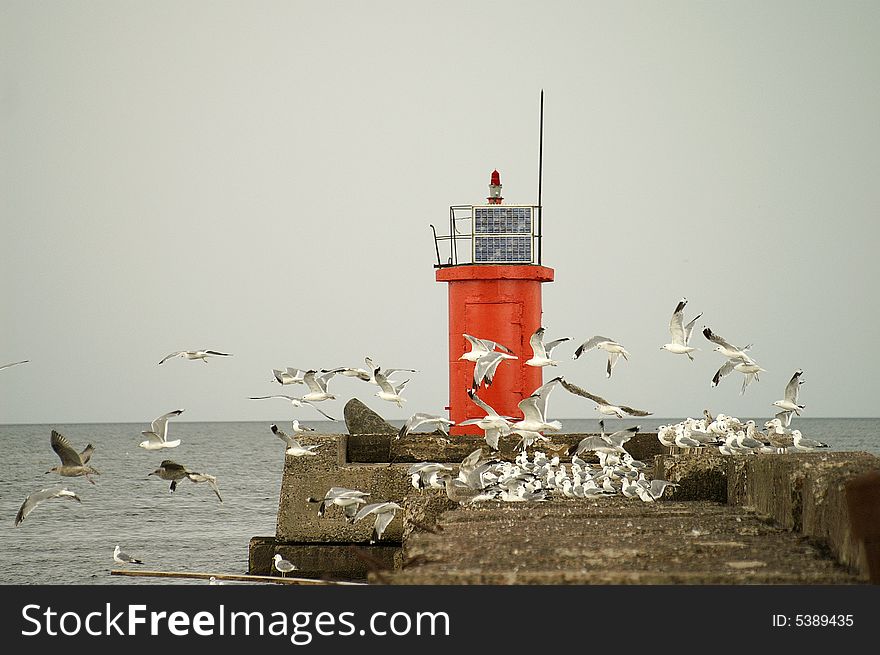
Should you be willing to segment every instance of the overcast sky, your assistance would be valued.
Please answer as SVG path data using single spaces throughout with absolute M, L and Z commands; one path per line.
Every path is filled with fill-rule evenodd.
M 3 2 L 0 11 L 0 365 L 26 358 L 30 363 L 0 371 L 0 423 L 147 421 L 176 407 L 191 421 L 321 418 L 314 410 L 247 398 L 281 392 L 270 369 L 362 366 L 366 354 L 385 367 L 415 367 L 402 410 L 373 396 L 375 387 L 344 378 L 330 384 L 341 399 L 320 405 L 340 417 L 345 400 L 356 396 L 391 420 L 447 405 L 447 288 L 434 280 L 435 253 L 429 225 L 447 222 L 449 204 L 483 204 L 491 170 L 501 171 L 505 203 L 535 203 L 537 194 L 539 92 L 544 89 L 544 264 L 556 270 L 556 281 L 543 287 L 547 338 L 572 337 L 554 352 L 564 362 L 544 377 L 558 374 L 611 400 L 670 416 L 700 415 L 704 407 L 739 416 L 770 416 L 795 368 L 803 368 L 805 416 L 876 416 L 880 202 L 880 6 L 875 2 L 222 2 Z M 695 332 L 696 362 L 662 351 L 672 310 L 680 297 L 688 297 L 686 320 L 703 311 L 699 322 L 742 346 L 767 370 L 741 397 L 738 374 L 711 390 L 709 380 L 724 360 Z M 574 345 L 596 333 L 616 338 L 632 354 L 605 380 L 603 352 L 571 360 Z M 551 404 L 552 418 L 598 418 L 591 402 L 558 391 Z M 158 361 L 173 350 L 217 349 L 234 356 L 202 362 Z

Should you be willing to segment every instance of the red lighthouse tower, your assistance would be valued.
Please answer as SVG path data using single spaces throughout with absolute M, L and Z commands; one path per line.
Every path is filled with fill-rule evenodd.
M 487 205 L 477 206 L 466 205 L 450 207 L 449 235 L 434 236 L 438 260 L 435 280 L 448 283 L 449 343 L 449 417 L 457 424 L 451 428 L 452 434 L 482 434 L 476 426 L 459 427 L 459 423 L 471 418 L 482 418 L 486 413 L 470 399 L 467 392 L 473 385 L 474 363 L 459 358 L 471 348 L 464 334 L 493 341 L 509 348 L 518 359 L 501 361 L 490 387 L 480 386 L 477 395 L 503 416 L 522 416 L 517 404 L 542 385 L 542 369 L 524 364 L 531 357 L 530 336 L 541 326 L 542 306 L 542 283 L 553 281 L 554 270 L 541 265 L 541 219 L 539 205 L 502 205 L 500 176 L 497 170 L 491 173 Z M 445 262 L 440 261 L 441 243 L 450 254 Z

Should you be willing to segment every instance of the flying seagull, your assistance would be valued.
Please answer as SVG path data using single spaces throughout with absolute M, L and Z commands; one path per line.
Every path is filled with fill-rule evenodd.
M 416 413 L 409 417 L 398 433 L 397 438 L 400 439 L 413 432 L 420 427 L 432 427 L 436 430 L 439 429 L 446 435 L 448 435 L 448 427 L 456 424 L 454 422 L 441 416 L 425 413 Z
M 706 339 L 716 344 L 714 350 L 720 353 L 727 358 L 737 358 L 746 356 L 746 352 L 751 348 L 751 344 L 738 348 L 719 335 L 713 333 L 709 327 L 704 327 L 702 332 Z
M 371 544 L 381 540 L 383 534 L 387 527 L 393 519 L 397 510 L 401 509 L 401 506 L 394 502 L 387 501 L 363 505 L 357 513 L 353 521 L 356 522 L 371 514 L 375 514 L 375 521 L 370 541 Z
M 606 377 L 611 379 L 613 368 L 621 356 L 628 361 L 629 354 L 625 349 L 622 344 L 606 337 L 597 335 L 587 340 L 578 347 L 573 355 L 573 359 L 578 359 L 583 353 L 596 348 L 604 350 L 608 353 L 608 357 L 606 369 Z
M 374 377 L 380 389 L 375 395 L 381 399 L 390 402 L 394 402 L 398 407 L 402 407 L 406 400 L 400 396 L 400 394 L 409 380 L 394 384 L 386 378 L 379 367 L 374 370 Z
M 187 479 L 195 483 L 208 482 L 218 499 L 223 502 L 216 484 L 216 477 L 211 475 L 190 471 L 184 466 L 171 460 L 163 460 L 158 468 L 147 475 L 155 475 L 161 479 L 171 481 L 170 491 L 174 492 L 180 480 Z
M 293 456 L 316 455 L 315 450 L 320 447 L 320 444 L 305 446 L 301 445 L 296 439 L 288 435 L 277 427 L 277 425 L 273 424 L 269 427 L 276 436 L 287 444 L 286 453 Z
M 169 441 L 167 440 L 168 430 L 168 419 L 179 416 L 184 410 L 178 409 L 167 413 L 155 419 L 151 423 L 151 430 L 141 432 L 147 439 L 137 444 L 142 448 L 149 450 L 157 450 L 167 448 L 173 448 L 180 445 L 180 439 Z
M 330 420 L 337 420 L 325 413 L 310 401 L 287 395 L 277 394 L 275 395 L 256 397 L 249 397 L 249 399 L 259 399 L 278 398 L 285 399 L 291 403 L 295 407 L 310 406 Z
M 510 349 L 496 342 L 490 340 L 477 338 L 467 334 L 462 334 L 471 346 L 471 350 L 461 355 L 459 359 L 476 362 L 482 357 L 489 353 L 493 352 L 497 348 L 509 354 L 513 354 Z
M 45 488 L 38 491 L 34 492 L 27 497 L 19 509 L 14 522 L 14 526 L 18 527 L 21 522 L 43 501 L 57 498 L 75 500 L 81 504 L 81 498 L 73 492 L 65 488 L 54 487 L 52 488 Z
M 314 503 L 319 503 L 318 516 L 323 518 L 327 504 L 334 504 L 342 508 L 347 522 L 353 523 L 358 511 L 358 504 L 366 504 L 365 496 L 369 496 L 370 492 L 364 492 L 353 489 L 337 487 L 331 487 L 322 499 L 317 499 L 313 497 L 306 498 L 307 502 Z
M 176 357 L 182 357 L 189 360 L 195 360 L 199 359 L 207 363 L 207 358 L 210 356 L 230 356 L 230 354 L 211 350 L 194 350 L 192 351 L 177 351 L 169 354 L 159 361 L 160 365 L 169 359 Z
M 492 407 L 480 399 L 476 392 L 472 388 L 467 390 L 468 395 L 473 401 L 476 404 L 486 412 L 486 416 L 481 418 L 468 419 L 458 424 L 461 426 L 474 425 L 485 431 L 484 437 L 488 445 L 494 450 L 499 450 L 498 443 L 500 436 L 505 436 L 509 434 L 511 430 L 511 421 L 512 417 L 499 415 Z
M 486 354 L 476 361 L 474 368 L 473 385 L 473 390 L 478 390 L 484 382 L 487 388 L 492 384 L 495 374 L 500 363 L 506 359 L 518 359 L 516 356 L 497 351 L 493 351 Z
M 303 374 L 306 372 L 295 368 L 287 367 L 284 371 L 277 369 L 272 369 L 274 378 L 280 385 L 295 384 L 304 384 Z
M 61 460 L 61 465 L 49 469 L 46 473 L 54 472 L 66 477 L 84 476 L 90 483 L 95 484 L 89 475 L 99 475 L 98 471 L 92 467 L 87 465 L 95 449 L 93 445 L 89 443 L 80 454 L 74 449 L 68 439 L 53 429 L 50 440 L 51 446 Z
M 797 404 L 798 398 L 799 386 L 805 382 L 799 378 L 803 373 L 802 369 L 797 369 L 788 383 L 785 388 L 784 395 L 784 399 L 773 402 L 772 404 L 784 411 L 793 412 L 798 415 L 806 406 Z
M 114 561 L 121 564 L 129 563 L 138 564 L 143 564 L 142 561 L 136 558 L 121 550 L 120 546 L 117 544 L 114 549 L 113 556 Z
M 543 340 L 545 332 L 545 327 L 540 327 L 530 336 L 530 345 L 534 355 L 524 364 L 535 367 L 555 366 L 559 363 L 551 358 L 551 354 L 553 349 L 560 344 L 570 339 L 570 337 L 566 337 L 554 340 L 545 344 Z
M 572 393 L 589 399 L 595 402 L 597 406 L 596 409 L 601 413 L 607 415 L 613 415 L 623 419 L 627 414 L 633 416 L 648 416 L 653 413 L 636 409 L 623 405 L 615 405 L 601 397 L 590 393 L 583 389 L 563 379 L 561 381 L 564 388 Z
M 688 302 L 686 298 L 682 298 L 678 303 L 674 311 L 669 325 L 669 329 L 672 339 L 670 343 L 665 344 L 660 348 L 676 354 L 686 354 L 692 362 L 694 359 L 691 353 L 699 349 L 689 346 L 689 342 L 695 323 L 702 315 L 702 312 L 692 319 L 687 325 L 683 325 L 683 316 L 684 308 Z

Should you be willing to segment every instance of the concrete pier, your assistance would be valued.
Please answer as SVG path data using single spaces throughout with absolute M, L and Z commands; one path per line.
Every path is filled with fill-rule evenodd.
M 851 524 L 847 483 L 863 474 L 880 471 L 880 458 L 866 453 L 821 452 L 784 455 L 724 456 L 714 451 L 668 455 L 652 433 L 642 433 L 626 446 L 635 457 L 653 465 L 654 476 L 681 484 L 654 504 L 619 496 L 512 503 L 494 501 L 467 506 L 449 500 L 443 490 L 415 490 L 405 472 L 412 462 L 433 461 L 456 465 L 478 446 L 489 454 L 483 438 L 418 434 L 399 440 L 392 435 L 310 435 L 310 443 L 321 443 L 316 457 L 286 457 L 275 536 L 251 539 L 249 573 L 260 575 L 271 574 L 271 558 L 276 552 L 300 566 L 300 575 L 395 584 L 856 584 L 870 581 L 865 531 Z M 333 485 L 370 492 L 369 502 L 392 500 L 403 505 L 379 544 L 369 544 L 372 519 L 349 525 L 338 507 L 329 506 L 322 519 L 308 497 L 321 498 Z M 555 435 L 539 449 L 566 460 L 566 450 L 586 435 Z M 504 459 L 515 456 L 515 437 L 501 443 Z

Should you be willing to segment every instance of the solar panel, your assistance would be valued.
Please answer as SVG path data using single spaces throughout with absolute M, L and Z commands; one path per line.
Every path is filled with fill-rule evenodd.
M 533 206 L 491 205 L 473 207 L 474 256 L 472 261 L 482 263 L 533 263 Z

